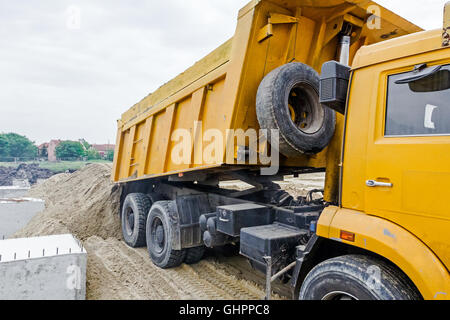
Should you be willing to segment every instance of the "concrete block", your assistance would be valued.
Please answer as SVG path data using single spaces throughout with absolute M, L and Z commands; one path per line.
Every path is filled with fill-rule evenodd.
M 42 237 L 23 239 L 0 240 L 0 300 L 86 300 L 86 278 L 87 254 L 81 243 L 72 235 Z

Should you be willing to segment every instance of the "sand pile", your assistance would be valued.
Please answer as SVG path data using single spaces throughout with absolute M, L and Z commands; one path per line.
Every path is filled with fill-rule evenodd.
M 85 240 L 94 235 L 105 239 L 112 238 L 120 239 L 120 227 L 118 215 L 119 209 L 119 190 L 110 182 L 111 164 L 92 164 L 72 174 L 62 174 L 54 176 L 39 185 L 32 188 L 28 196 L 45 200 L 46 204 L 45 211 L 35 216 L 27 226 L 15 236 L 20 237 L 26 237 L 67 233 L 72 233 L 80 239 Z

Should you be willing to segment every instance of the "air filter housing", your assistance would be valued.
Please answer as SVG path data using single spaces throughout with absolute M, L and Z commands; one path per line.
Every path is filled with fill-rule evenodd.
M 334 61 L 329 61 L 324 64 L 322 68 L 322 73 L 320 77 L 320 103 L 342 114 L 345 114 L 345 110 L 347 98 L 347 94 L 351 69 L 347 66 Z

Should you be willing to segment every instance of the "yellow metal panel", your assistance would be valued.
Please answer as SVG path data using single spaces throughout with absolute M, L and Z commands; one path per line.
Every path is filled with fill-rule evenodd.
M 145 175 L 153 174 L 157 174 L 161 172 L 163 165 L 162 160 L 161 155 L 165 149 L 165 145 L 164 140 L 167 134 L 167 124 L 165 120 L 166 116 L 165 109 L 164 112 L 161 112 L 154 116 L 152 133 L 151 131 L 149 154 L 147 161 L 146 170 Z M 123 179 L 129 178 L 125 176 L 121 176 L 122 180 Z
M 203 160 L 203 153 L 206 146 L 203 142 L 203 136 L 208 129 L 214 129 L 220 131 L 223 135 L 225 137 L 227 126 L 227 110 L 218 107 L 223 99 L 224 91 L 225 79 L 223 78 L 216 82 L 212 83 L 202 98 L 204 99 L 201 113 L 197 119 L 201 121 L 201 125 L 196 132 L 195 147 L 193 155 L 194 156 L 193 167 L 200 167 L 204 165 Z
M 142 122 L 135 126 L 136 130 L 134 139 L 133 144 L 131 159 L 130 169 L 131 171 L 131 176 L 138 176 L 139 161 L 141 157 L 143 146 L 143 136 L 145 128 L 145 122 Z
M 123 137 L 122 128 L 120 125 L 117 130 L 116 141 L 116 149 L 114 155 L 112 178 L 113 181 L 119 181 L 120 179 L 120 164 L 124 146 L 123 145 Z
M 327 214 L 320 219 L 318 226 L 319 236 L 341 242 L 373 252 L 389 260 L 400 268 L 415 284 L 425 299 L 430 300 L 450 300 L 450 276 L 448 271 L 435 254 L 419 239 L 406 230 L 396 224 L 380 218 L 367 215 L 360 212 L 344 209 L 340 209 L 335 215 L 331 223 Z M 340 239 L 340 231 L 348 231 L 356 234 L 356 238 L 355 242 L 350 242 Z M 326 210 L 334 210 L 337 208 L 330 208 Z
M 151 117 L 146 120 L 145 124 L 145 128 L 143 134 L 142 152 L 139 161 L 139 167 L 138 176 L 142 176 L 145 175 L 146 170 L 147 158 L 149 153 L 150 141 L 153 125 L 153 117 Z
M 265 40 L 273 35 L 273 25 L 271 24 L 267 24 L 267 25 L 260 29 L 259 33 L 257 38 L 259 42 Z
M 330 206 L 326 208 L 325 208 L 321 215 L 320 220 L 317 226 L 317 235 L 328 239 L 330 236 L 330 228 L 332 224 L 332 222 L 336 214 L 339 210 L 339 208 L 334 206 Z
M 201 109 L 202 99 L 201 95 L 205 93 L 203 87 L 202 89 L 193 94 L 193 96 L 186 99 L 178 103 L 177 106 L 174 118 L 174 123 L 173 127 L 172 132 L 179 129 L 183 129 L 188 130 L 192 137 L 193 135 L 195 122 L 198 121 L 199 113 Z M 180 143 L 179 141 L 172 141 L 169 146 L 167 158 L 168 163 L 165 171 L 176 171 L 185 170 L 190 168 L 190 164 L 188 163 L 177 164 L 173 163 L 171 155 L 173 150 L 176 145 Z
M 350 23 L 361 28 L 363 28 L 365 22 L 362 20 L 354 16 L 349 14 L 345 14 L 343 18 L 345 21 Z
M 272 13 L 269 17 L 269 23 L 272 24 L 290 24 L 297 23 L 298 21 L 298 19 L 294 17 L 288 15 L 276 13 Z
M 162 134 L 163 138 L 161 142 L 162 146 L 160 157 L 161 166 L 159 172 L 166 172 L 166 169 L 171 159 L 169 152 L 169 148 L 171 140 L 171 136 L 174 122 L 175 109 L 176 109 L 178 105 L 174 104 L 167 108 L 164 121 L 164 127 L 163 125 L 164 130 Z M 155 154 L 150 156 L 156 156 Z
M 297 37 L 295 47 L 295 61 L 300 62 L 306 63 L 310 54 L 311 47 L 305 46 L 304 43 L 312 43 L 315 35 L 316 21 L 303 16 L 299 18 L 299 22 L 297 32 Z
M 206 98 L 206 89 L 207 88 L 203 87 L 195 92 L 194 93 L 192 99 L 192 112 L 194 123 L 193 123 L 191 132 L 194 132 L 192 139 L 191 159 L 191 163 L 189 166 L 191 169 L 195 164 L 195 156 L 196 146 L 202 142 L 202 137 L 200 133 L 195 131 L 198 129 L 199 125 L 198 123 L 202 120 L 203 114 Z M 208 91 L 214 91 L 214 84 L 210 84 L 208 87 Z M 202 150 L 200 147 L 197 149 Z M 201 163 L 203 161 L 197 161 Z
M 136 126 L 133 126 L 130 130 L 126 137 L 127 152 L 126 155 L 124 168 L 126 176 L 130 176 L 130 174 L 131 168 L 130 168 L 133 161 L 132 157 L 134 146 L 134 142 L 136 131 Z
M 365 210 L 365 198 L 364 187 L 366 174 L 367 152 L 367 144 L 368 130 L 370 117 L 369 108 L 366 107 L 372 97 L 374 90 L 377 90 L 376 82 L 377 78 L 371 69 L 361 69 L 353 73 L 349 97 L 349 104 L 347 114 L 348 121 L 346 127 L 342 188 L 343 192 L 342 199 L 342 207 L 363 211 Z

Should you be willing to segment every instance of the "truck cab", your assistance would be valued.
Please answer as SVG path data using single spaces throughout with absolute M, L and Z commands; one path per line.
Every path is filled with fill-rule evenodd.
M 351 69 L 346 112 L 345 137 L 343 143 L 341 179 L 339 206 L 327 208 L 319 221 L 319 236 L 376 253 L 401 269 L 415 284 L 425 299 L 448 299 L 450 256 L 450 207 L 446 201 L 450 195 L 449 179 L 450 171 L 450 49 L 442 46 L 442 31 L 436 30 L 417 33 L 377 44 L 361 48 L 357 54 Z

